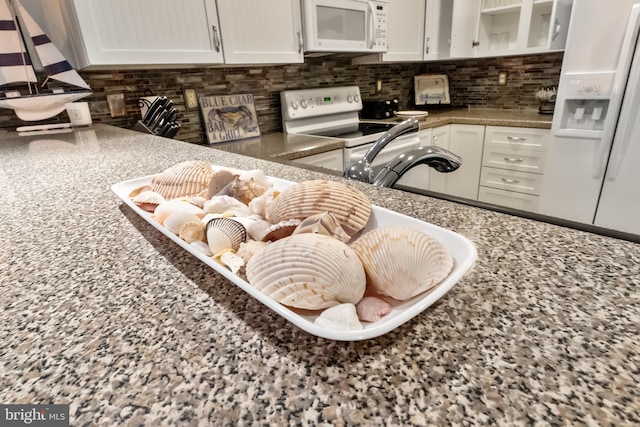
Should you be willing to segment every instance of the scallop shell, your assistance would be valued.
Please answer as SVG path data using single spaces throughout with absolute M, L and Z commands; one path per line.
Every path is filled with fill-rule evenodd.
M 316 310 L 330 307 L 347 302 L 355 304 L 363 297 L 366 286 L 366 278 L 364 270 L 356 254 L 344 243 L 330 237 L 318 234 L 304 233 L 282 239 L 270 244 L 256 253 L 247 263 L 246 272 L 248 281 L 259 290 L 281 304 L 298 308 Z
M 371 202 L 365 194 L 354 188 L 340 182 L 324 180 L 314 180 L 295 184 L 282 192 L 268 209 L 266 213 L 266 218 L 271 224 L 290 219 L 298 219 L 303 220 L 307 217 L 327 211 L 334 214 L 347 234 L 352 237 L 367 224 L 371 211 Z
M 151 190 L 147 190 L 139 193 L 132 198 L 132 202 L 142 209 L 146 211 L 153 212 L 157 208 L 156 207 L 167 200 L 160 194 Z
M 283 238 L 292 235 L 295 230 L 301 223 L 301 221 L 297 219 L 291 219 L 289 220 L 282 221 L 278 223 L 270 225 L 265 231 L 261 239 L 266 242 L 271 241 L 275 241 Z
M 406 300 L 433 287 L 446 278 L 453 268 L 453 258 L 447 248 L 442 245 L 437 239 L 420 231 L 402 226 L 389 226 L 375 229 L 363 235 L 350 245 L 360 259 L 367 273 L 367 285 L 373 292 L 389 296 L 398 300 Z
M 205 225 L 202 221 L 198 219 L 199 220 L 185 222 L 180 228 L 178 234 L 180 238 L 188 243 L 192 243 L 195 241 L 205 241 L 206 237 L 205 229 Z
M 167 199 L 196 196 L 199 193 L 208 188 L 211 175 L 213 171 L 212 167 L 206 162 L 198 160 L 192 160 L 177 164 L 167 169 L 154 177 L 151 184 L 152 190 L 157 192 Z
M 231 249 L 237 251 L 241 243 L 246 241 L 247 235 L 245 227 L 239 222 L 233 219 L 221 217 L 212 219 L 206 223 L 206 235 L 210 250 L 214 255 L 225 249 Z

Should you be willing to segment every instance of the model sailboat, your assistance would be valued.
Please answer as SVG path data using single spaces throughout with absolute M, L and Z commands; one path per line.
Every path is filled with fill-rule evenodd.
M 25 121 L 35 121 L 50 118 L 64 111 L 66 104 L 85 97 L 91 94 L 90 88 L 43 32 L 43 31 L 17 0 L 0 0 L 0 87 L 0 108 L 13 109 L 18 117 Z M 30 37 L 38 57 L 43 67 L 47 79 L 40 85 L 38 81 L 26 45 L 26 37 Z M 43 87 L 50 79 L 66 83 L 71 87 L 47 90 Z M 18 88 L 19 83 L 23 86 Z

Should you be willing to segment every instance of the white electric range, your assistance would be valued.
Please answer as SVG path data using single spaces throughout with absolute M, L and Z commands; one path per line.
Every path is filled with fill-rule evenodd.
M 359 86 L 345 86 L 285 91 L 281 92 L 281 97 L 283 128 L 285 133 L 338 139 L 343 141 L 343 170 L 353 162 L 360 160 L 377 139 L 396 124 L 391 123 L 364 121 L 359 120 L 359 113 L 362 108 L 362 103 Z M 397 155 L 420 146 L 420 141 L 416 134 L 410 134 L 397 139 L 384 148 L 373 161 L 374 170 L 379 170 Z

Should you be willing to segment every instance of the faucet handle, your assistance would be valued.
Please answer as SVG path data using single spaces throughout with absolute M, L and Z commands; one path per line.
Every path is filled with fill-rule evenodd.
M 343 176 L 348 179 L 369 183 L 373 183 L 373 170 L 369 162 L 364 159 L 361 159 L 349 165 L 344 171 Z

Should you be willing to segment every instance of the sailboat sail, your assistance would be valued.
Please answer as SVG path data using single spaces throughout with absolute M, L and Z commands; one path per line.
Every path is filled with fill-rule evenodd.
M 0 98 L 0 108 L 13 109 L 19 118 L 26 121 L 41 120 L 52 117 L 64 111 L 66 104 L 85 97 L 91 94 L 90 88 L 59 51 L 45 34 L 41 28 L 17 0 L 9 0 L 14 3 L 25 28 L 20 27 L 6 0 L 0 0 L 0 85 L 30 82 L 37 82 L 37 78 L 33 69 L 30 58 L 22 40 L 22 36 L 30 36 L 35 48 L 35 52 L 43 66 L 47 79 L 42 85 L 43 87 L 49 78 L 66 83 L 82 90 L 60 89 L 54 92 L 42 93 L 31 93 L 30 87 L 27 93 L 16 96 L 9 92 L 5 92 L 5 98 Z M 27 33 L 21 35 L 21 29 Z
M 46 75 L 50 78 L 70 84 L 79 87 L 90 89 L 88 85 L 73 68 L 33 19 L 26 11 L 20 3 L 16 3 L 19 12 L 26 25 L 26 29 L 34 44 L 37 53 L 42 63 Z
M 37 80 L 29 57 L 27 53 L 12 14 L 5 2 L 2 0 L 0 7 L 0 85 L 4 85 L 13 83 L 32 82 L 37 82 Z

